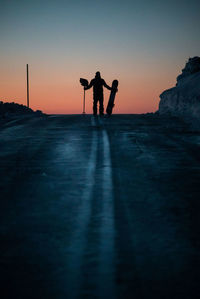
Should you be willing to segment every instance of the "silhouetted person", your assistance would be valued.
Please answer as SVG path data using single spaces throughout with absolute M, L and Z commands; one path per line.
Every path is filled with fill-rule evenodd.
M 111 87 L 106 84 L 105 80 L 101 78 L 100 72 L 96 72 L 95 78 L 91 80 L 90 84 L 86 87 L 84 87 L 85 90 L 90 89 L 93 85 L 93 114 L 96 115 L 97 113 L 97 104 L 99 100 L 99 111 L 100 115 L 104 115 L 104 108 L 103 103 L 104 99 L 103 90 L 103 86 L 110 90 L 112 89 Z

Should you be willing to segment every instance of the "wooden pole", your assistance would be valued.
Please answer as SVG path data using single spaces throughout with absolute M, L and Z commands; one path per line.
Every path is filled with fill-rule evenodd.
M 29 109 L 29 68 L 27 63 L 26 67 L 27 75 L 27 106 Z

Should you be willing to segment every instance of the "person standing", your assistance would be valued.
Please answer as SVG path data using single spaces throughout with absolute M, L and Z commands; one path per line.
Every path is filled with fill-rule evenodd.
M 101 78 L 100 72 L 96 72 L 95 78 L 91 80 L 90 84 L 86 87 L 83 88 L 86 90 L 87 90 L 93 87 L 93 115 L 97 115 L 97 105 L 99 101 L 99 113 L 100 115 L 104 115 L 104 105 L 103 103 L 104 101 L 103 86 L 107 88 L 108 90 L 112 90 L 112 88 L 106 84 L 105 80 Z

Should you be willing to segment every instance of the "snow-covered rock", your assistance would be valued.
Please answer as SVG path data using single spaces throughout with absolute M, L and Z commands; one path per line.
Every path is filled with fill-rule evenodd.
M 185 67 L 182 71 L 182 74 L 177 77 L 177 82 L 176 86 L 163 92 L 160 96 L 159 111 L 159 115 L 170 114 L 176 116 L 180 116 L 186 118 L 200 118 L 200 57 L 193 57 L 188 60 Z

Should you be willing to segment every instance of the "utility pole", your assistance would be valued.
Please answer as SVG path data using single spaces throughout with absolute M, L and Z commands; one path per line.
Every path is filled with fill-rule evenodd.
M 27 63 L 26 67 L 27 79 L 27 106 L 29 109 L 29 68 Z

